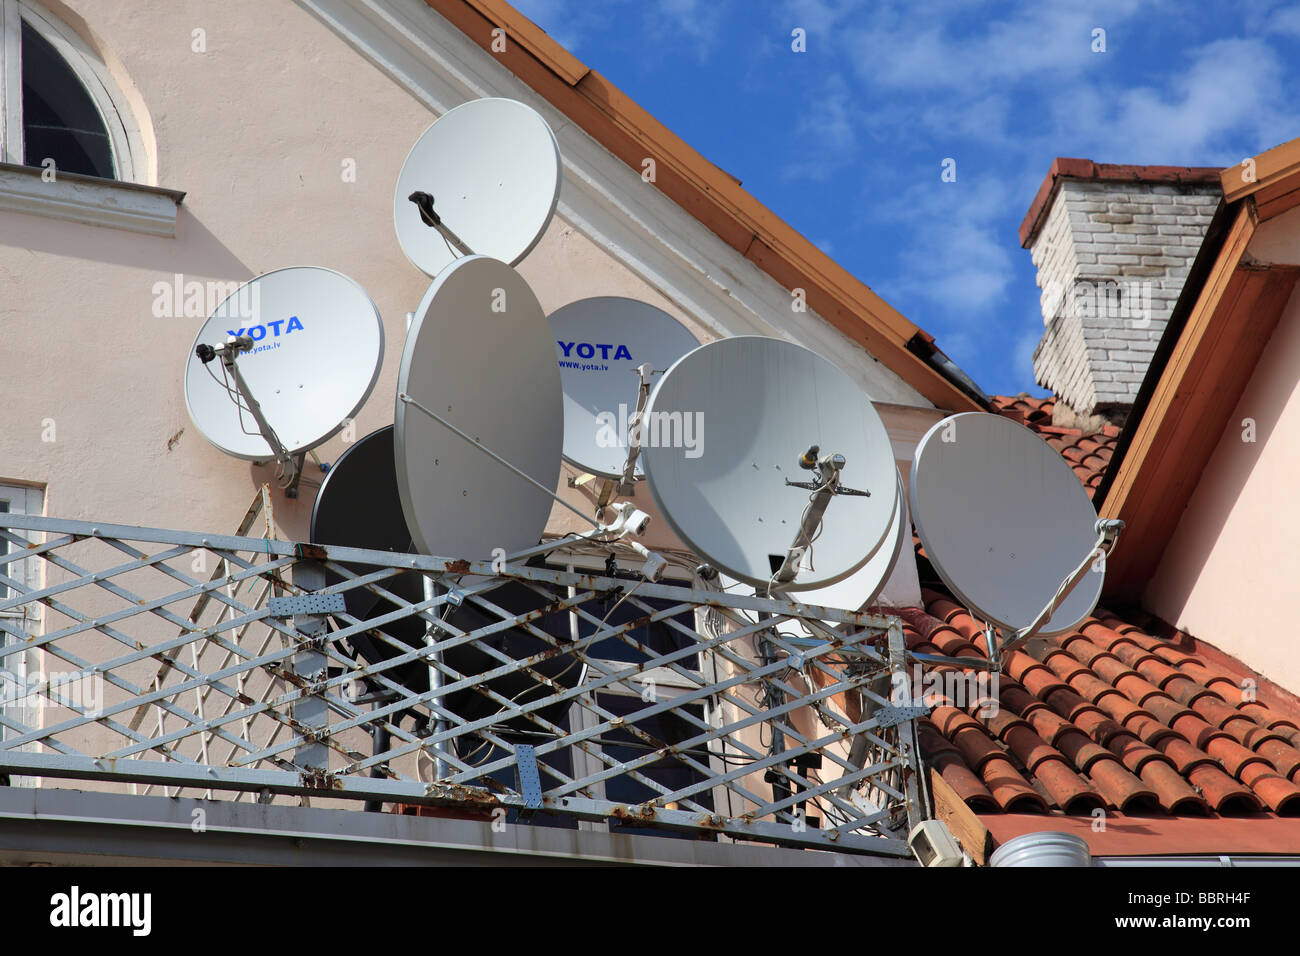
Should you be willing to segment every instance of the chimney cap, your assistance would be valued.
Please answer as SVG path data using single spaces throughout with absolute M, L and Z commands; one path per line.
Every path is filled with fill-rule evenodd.
M 1056 157 L 1053 162 L 1030 207 L 1019 229 L 1019 238 L 1023 248 L 1028 248 L 1036 236 L 1051 206 L 1061 180 L 1106 181 L 1192 185 L 1213 185 L 1221 189 L 1220 169 L 1216 167 L 1188 167 L 1157 165 L 1102 164 L 1081 158 Z

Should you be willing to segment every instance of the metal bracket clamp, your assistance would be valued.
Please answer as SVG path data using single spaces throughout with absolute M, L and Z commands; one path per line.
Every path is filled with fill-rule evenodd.
M 328 594 L 312 593 L 307 595 L 270 598 L 267 603 L 269 616 L 284 618 L 299 615 L 309 615 L 339 613 L 347 611 L 343 594 Z
M 543 805 L 541 784 L 534 746 L 520 744 L 515 746 L 516 766 L 519 786 L 525 809 L 534 810 L 541 809 Z
M 905 722 L 923 717 L 930 713 L 931 707 L 923 705 L 909 705 L 905 706 L 887 705 L 878 710 L 876 714 L 877 725 L 882 728 L 886 728 L 896 726 Z

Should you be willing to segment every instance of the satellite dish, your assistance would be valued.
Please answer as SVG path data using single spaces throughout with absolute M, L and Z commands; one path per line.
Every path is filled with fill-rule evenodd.
M 515 266 L 536 246 L 554 214 L 560 190 L 562 167 L 555 136 L 542 116 L 521 102 L 499 98 L 483 98 L 464 103 L 441 116 L 416 142 L 400 171 L 394 196 L 394 223 L 399 242 L 410 263 L 432 278 L 454 260 L 465 254 L 483 254 Z M 410 198 L 419 192 L 430 198 L 425 212 Z M 441 222 L 435 229 L 425 219 L 430 213 Z M 465 248 L 458 250 L 445 233 L 458 238 Z
M 321 485 L 311 514 L 310 537 L 312 543 L 408 553 L 415 549 L 401 509 L 394 467 L 393 426 L 386 426 L 353 443 L 335 462 Z M 397 605 L 362 587 L 343 592 L 348 613 L 360 620 L 372 619 L 396 610 Z M 422 575 L 408 571 L 380 581 L 378 585 L 412 604 L 424 600 Z M 426 626 L 422 619 L 412 616 L 384 624 L 381 630 L 412 648 L 422 647 Z M 372 665 L 399 655 L 399 650 L 367 634 L 356 634 L 350 640 L 356 654 Z M 428 687 L 428 668 L 424 663 L 410 663 L 384 672 L 388 678 L 420 692 Z M 365 574 L 376 570 L 373 565 L 345 564 L 354 574 Z M 340 574 L 326 570 L 326 584 L 331 586 L 343 580 Z
M 394 463 L 393 426 L 386 426 L 357 441 L 336 461 L 321 486 L 312 514 L 310 535 L 313 543 L 409 553 L 415 549 L 400 506 Z M 468 677 L 500 666 L 500 661 L 477 645 L 485 645 L 517 659 L 546 651 L 551 645 L 524 631 L 513 629 L 447 651 L 443 657 L 448 666 Z M 539 610 L 551 602 L 547 597 L 519 583 L 513 582 L 487 592 L 486 600 L 515 614 Z M 465 721 L 493 715 L 500 707 L 485 694 L 469 689 L 445 696 L 441 704 Z M 527 674 L 511 673 L 484 682 L 482 686 L 523 704 L 547 691 Z M 343 592 L 348 613 L 361 620 L 376 618 L 396 610 L 398 605 L 361 587 Z M 427 626 L 422 618 L 411 616 L 382 624 L 381 631 L 415 650 L 423 646 Z M 349 638 L 355 655 L 373 666 L 404 652 L 364 632 Z M 428 691 L 429 666 L 421 661 L 384 669 L 383 675 L 417 694 Z M 380 582 L 380 586 L 411 604 L 424 600 L 424 579 L 419 573 L 406 571 Z M 537 664 L 533 670 L 571 688 L 582 672 L 570 655 L 560 654 Z M 447 616 L 451 626 L 466 631 L 485 627 L 497 620 L 468 601 Z M 565 641 L 569 639 L 568 613 L 543 614 L 533 625 Z M 505 735 L 538 729 L 534 722 L 518 717 L 496 728 Z M 567 703 L 542 708 L 539 713 L 545 720 L 558 720 Z M 373 565 L 345 564 L 354 574 L 373 572 Z M 343 581 L 341 575 L 327 570 L 327 586 Z
M 562 395 L 550 331 L 535 295 L 514 269 L 487 256 L 471 256 L 452 263 L 433 281 L 421 302 L 407 337 L 399 373 L 395 421 L 395 460 L 399 499 L 417 549 L 426 554 L 480 560 L 499 548 L 510 554 L 539 542 L 552 507 L 551 497 L 428 414 L 433 412 L 549 490 L 557 488 L 563 436 Z
M 365 403 L 378 377 L 385 347 L 382 320 L 376 305 L 360 285 L 338 272 L 318 267 L 295 267 L 274 271 L 251 280 L 223 302 L 198 332 L 185 369 L 185 399 L 191 419 L 208 441 L 225 453 L 244 460 L 261 461 L 278 456 L 249 411 L 247 399 L 223 373 L 221 363 L 211 363 L 212 350 L 236 335 L 251 338 L 251 349 L 237 356 L 238 369 L 265 419 L 290 455 L 303 454 L 337 434 Z M 204 361 L 196 353 L 206 349 L 209 359 Z
M 659 425 L 658 441 L 642 448 L 645 472 L 653 497 L 672 529 L 692 550 L 725 574 L 765 591 L 802 529 L 813 496 L 807 489 L 788 486 L 787 479 L 803 482 L 816 473 L 801 467 L 801 456 L 817 445 L 817 454 L 844 456 L 844 467 L 838 484 L 846 493 L 833 495 L 811 550 L 812 563 L 781 590 L 802 590 L 829 585 L 854 573 L 877 551 L 890 528 L 897 506 L 897 474 L 888 436 L 867 395 L 842 371 L 806 348 L 771 338 L 742 336 L 722 339 L 699 347 L 675 363 L 654 388 L 646 417 Z
M 1059 454 L 1027 428 L 1000 415 L 975 412 L 950 416 L 931 427 L 917 446 L 909 484 L 913 521 L 931 564 L 953 593 L 979 616 L 1007 631 L 1020 631 L 1031 624 L 1097 542 L 1097 515 L 1082 485 Z M 1092 612 L 1100 596 L 1104 573 L 1088 572 L 1037 633 L 1046 637 L 1069 631 Z
M 661 373 L 699 344 L 694 335 L 671 315 L 647 303 L 623 297 L 595 297 L 575 301 L 553 312 L 548 319 L 555 345 L 563 390 L 564 420 L 563 457 L 588 474 L 611 479 L 621 478 L 627 456 L 628 419 L 636 412 L 639 387 L 638 368 L 647 363 Z
M 889 530 L 880 546 L 862 567 L 846 578 L 826 587 L 796 592 L 789 598 L 800 603 L 858 611 L 873 604 L 892 574 L 906 539 L 910 534 L 910 526 L 906 514 L 906 499 L 900 475 L 896 485 L 898 501 Z

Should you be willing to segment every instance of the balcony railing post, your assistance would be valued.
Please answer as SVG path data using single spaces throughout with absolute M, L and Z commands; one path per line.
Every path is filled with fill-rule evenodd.
M 295 750 L 294 763 L 303 773 L 314 777 L 328 771 L 328 747 L 318 735 L 323 735 L 328 725 L 328 709 L 324 698 L 318 694 L 307 692 L 308 686 L 326 680 L 327 657 L 314 641 L 324 636 L 327 626 L 325 614 L 298 614 L 293 617 L 293 627 L 301 636 L 299 646 L 290 661 L 290 672 L 300 679 L 299 688 L 303 694 L 291 704 L 290 715 L 303 742 Z M 293 583 L 305 593 L 313 593 L 326 587 L 325 570 L 320 561 L 300 560 L 293 566 Z
M 904 765 L 903 777 L 909 833 L 929 815 L 921 800 L 925 782 L 919 778 L 925 771 L 921 764 L 919 742 L 915 719 L 908 719 L 896 725 L 898 754 Z M 888 653 L 891 684 L 889 693 L 892 700 L 895 688 L 912 686 L 907 674 L 908 654 L 901 623 L 898 618 L 891 618 L 888 629 Z M 899 706 L 905 706 L 910 702 L 910 698 L 898 701 Z

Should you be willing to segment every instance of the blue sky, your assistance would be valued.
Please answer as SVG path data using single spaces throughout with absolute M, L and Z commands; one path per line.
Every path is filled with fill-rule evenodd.
M 981 3 L 958 0 L 918 3 L 831 0 L 511 0 L 590 67 L 599 71 L 922 328 L 989 393 L 1046 393 L 1035 385 L 1030 357 L 1043 329 L 1030 253 L 1020 248 L 1016 231 L 1055 155 L 1116 163 L 1226 166 L 1300 134 L 1300 6 L 1268 2 Z M 806 30 L 806 53 L 791 51 L 793 29 Z M 956 160 L 956 182 L 941 182 L 942 163 Z M 1105 52 L 1092 52 L 1095 29 L 1105 30 Z

